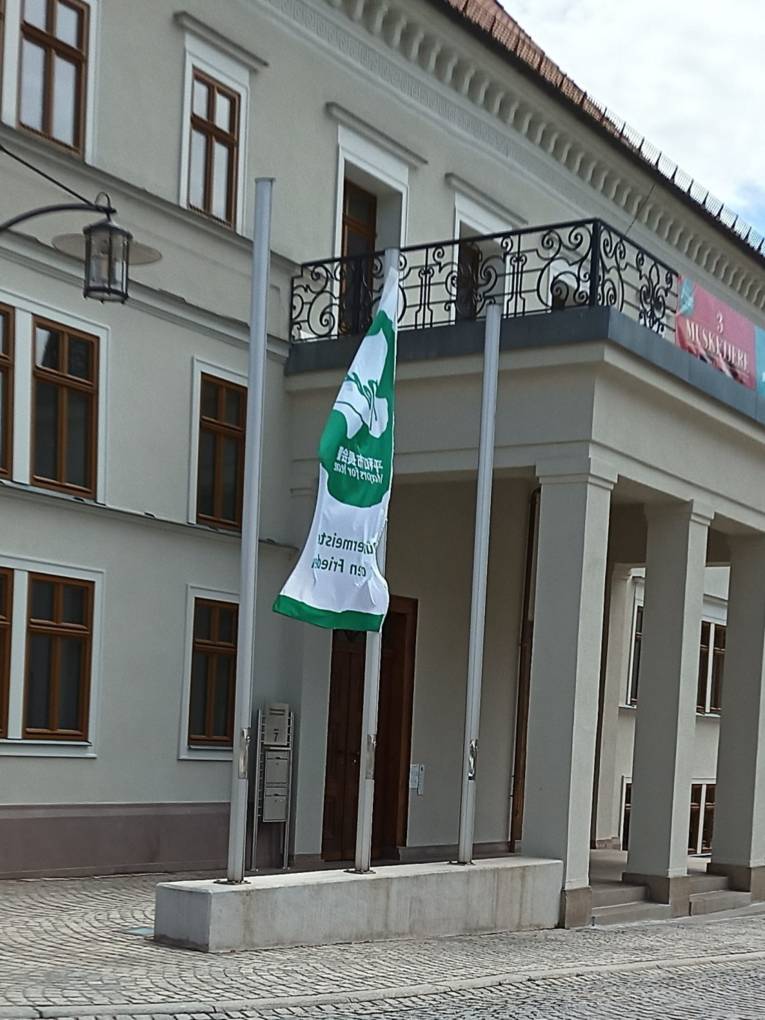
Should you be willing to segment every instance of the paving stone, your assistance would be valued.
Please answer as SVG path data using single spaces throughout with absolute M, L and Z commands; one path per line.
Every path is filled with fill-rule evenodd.
M 398 1020 L 546 1018 L 615 1017 L 624 1020 L 654 1018 L 765 1018 L 765 916 L 760 914 L 612 928 L 502 934 L 208 955 L 165 947 L 130 933 L 130 929 L 152 927 L 155 883 L 167 876 L 134 876 L 118 878 L 0 882 L 0 1018 L 73 1018 L 137 1020 L 273 1020 L 291 1016 L 313 1020 L 383 1017 Z

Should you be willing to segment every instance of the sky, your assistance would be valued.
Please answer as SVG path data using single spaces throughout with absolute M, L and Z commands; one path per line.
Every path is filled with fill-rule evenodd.
M 593 0 L 501 0 L 506 9 L 549 55 L 581 87 L 620 116 L 741 217 L 765 235 L 765 0 Z

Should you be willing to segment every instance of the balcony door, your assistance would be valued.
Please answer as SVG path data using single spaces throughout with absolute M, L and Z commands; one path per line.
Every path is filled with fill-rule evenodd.
M 373 817 L 372 860 L 396 860 L 399 846 L 405 845 L 408 808 L 408 783 L 414 678 L 414 653 L 417 601 L 393 596 L 383 629 Z M 353 861 L 355 848 L 366 634 L 337 630 L 333 634 L 322 845 L 322 858 L 327 861 Z
M 355 334 L 363 332 L 371 322 L 373 264 L 371 256 L 376 247 L 377 227 L 377 196 L 346 179 L 344 183 L 343 198 L 342 235 L 342 256 L 356 256 L 343 265 L 340 290 L 340 333 Z

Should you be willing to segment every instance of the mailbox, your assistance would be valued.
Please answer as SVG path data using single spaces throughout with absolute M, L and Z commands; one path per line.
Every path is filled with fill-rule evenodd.
M 287 786 L 289 778 L 290 753 L 287 751 L 278 751 L 267 749 L 265 753 L 264 776 L 264 785 L 266 789 L 274 785 L 281 786 Z
M 278 703 L 264 706 L 258 713 L 255 789 L 256 823 L 280 825 L 281 829 L 282 867 L 287 868 L 292 769 L 294 718 L 288 704 Z
M 283 823 L 287 821 L 287 795 L 286 790 L 272 789 L 266 788 L 264 792 L 262 816 L 262 822 L 274 822 Z

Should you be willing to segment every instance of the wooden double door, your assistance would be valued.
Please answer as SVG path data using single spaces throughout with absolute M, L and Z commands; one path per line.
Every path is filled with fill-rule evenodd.
M 417 604 L 415 600 L 393 596 L 383 628 L 372 842 L 372 860 L 398 859 L 398 847 L 405 845 L 408 804 L 408 787 L 414 679 L 414 660 Z M 350 861 L 354 858 L 360 759 L 366 633 L 337 630 L 333 636 L 322 845 L 322 858 L 327 861 Z

